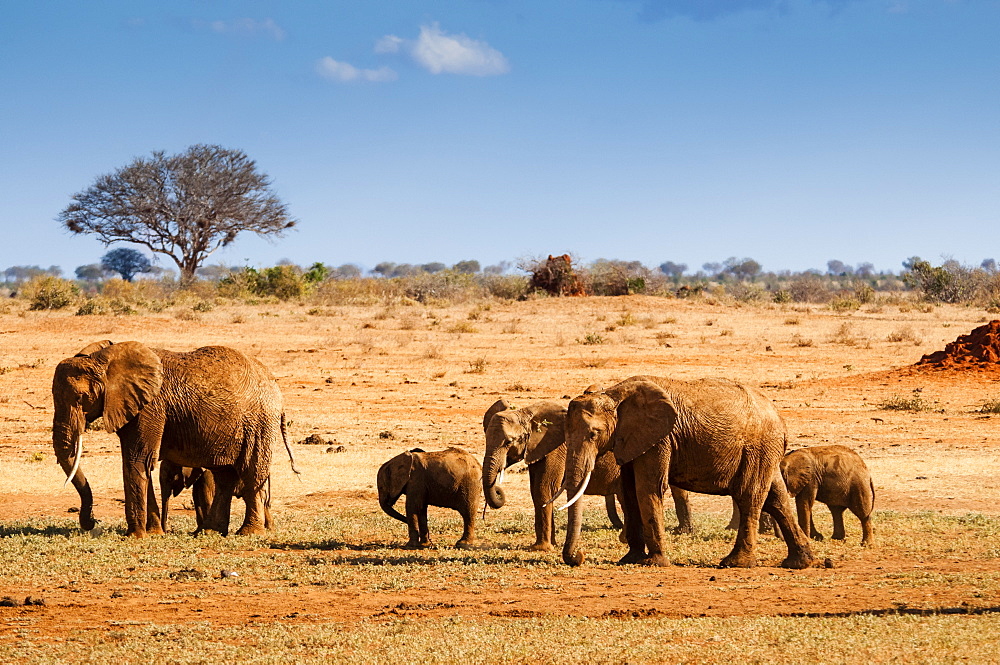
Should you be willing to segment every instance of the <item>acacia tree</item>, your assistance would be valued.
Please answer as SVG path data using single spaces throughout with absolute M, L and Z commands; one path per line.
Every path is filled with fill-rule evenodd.
M 162 151 L 153 152 L 149 158 L 140 158 L 110 174 L 99 176 L 89 188 L 74 195 L 72 202 L 57 218 L 71 233 L 94 233 L 105 246 L 115 242 L 126 242 L 144 246 L 152 251 L 170 257 L 179 267 L 182 284 L 194 280 L 196 271 L 213 252 L 232 243 L 241 232 L 248 231 L 263 237 L 278 236 L 296 223 L 288 215 L 286 205 L 272 192 L 270 178 L 257 170 L 256 163 L 241 151 L 214 145 L 199 144 L 190 147 L 182 154 L 168 156 Z
M 105 270 L 118 273 L 124 281 L 131 282 L 137 273 L 148 273 L 152 271 L 152 265 L 149 259 L 139 251 L 129 248 L 116 248 L 106 253 L 101 259 L 101 265 Z

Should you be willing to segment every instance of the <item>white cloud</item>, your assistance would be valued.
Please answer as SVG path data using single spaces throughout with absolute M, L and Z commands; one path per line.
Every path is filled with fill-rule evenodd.
M 403 39 L 394 35 L 386 35 L 377 41 L 375 45 L 375 53 L 397 53 L 404 42 Z
M 463 34 L 450 35 L 442 31 L 437 23 L 429 26 L 422 26 L 419 37 L 411 50 L 411 54 L 417 63 L 435 74 L 444 73 L 484 76 L 503 74 L 509 72 L 509 64 L 505 57 L 498 51 L 485 42 L 474 40 Z
M 330 80 L 340 82 L 351 82 L 360 80 L 372 82 L 384 82 L 396 80 L 397 76 L 396 72 L 390 68 L 384 67 L 377 69 L 360 69 L 348 63 L 335 60 L 328 56 L 318 61 L 316 67 L 318 74 Z
M 232 34 L 251 37 L 261 34 L 281 42 L 286 36 L 287 32 L 272 19 L 257 20 L 249 18 L 241 18 L 228 21 L 220 20 L 208 22 L 198 21 L 193 22 L 194 26 L 199 29 L 206 28 L 218 34 Z

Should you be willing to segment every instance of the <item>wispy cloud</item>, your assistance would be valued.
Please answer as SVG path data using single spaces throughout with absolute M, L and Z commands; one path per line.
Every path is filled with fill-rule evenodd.
M 272 19 L 268 18 L 260 20 L 245 18 L 230 20 L 203 21 L 199 20 L 192 21 L 192 25 L 197 29 L 210 31 L 219 34 L 229 34 L 249 37 L 264 36 L 279 41 L 285 40 L 287 32 Z
M 485 42 L 473 39 L 463 34 L 449 34 L 442 30 L 438 23 L 421 26 L 419 37 L 414 40 L 407 40 L 394 35 L 386 35 L 376 42 L 375 49 L 376 53 L 396 53 L 400 51 L 406 51 L 416 63 L 435 74 L 445 73 L 478 76 L 490 76 L 504 74 L 510 70 L 509 63 L 502 53 Z
M 653 21 L 678 17 L 683 17 L 699 21 L 709 21 L 747 11 L 771 11 L 781 15 L 790 12 L 789 0 L 619 0 L 624 2 L 640 4 L 639 16 L 642 20 Z M 815 4 L 826 5 L 833 11 L 838 11 L 851 3 L 861 0 L 810 0 Z
M 384 67 L 376 69 L 364 69 L 358 68 L 348 63 L 339 61 L 328 56 L 319 60 L 316 65 L 316 69 L 320 76 L 332 81 L 348 83 L 355 81 L 386 82 L 396 80 L 398 74 L 390 68 Z

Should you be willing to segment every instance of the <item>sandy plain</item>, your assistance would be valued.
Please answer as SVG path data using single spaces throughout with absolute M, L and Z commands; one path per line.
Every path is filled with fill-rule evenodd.
M 42 607 L 0 607 L 0 644 L 71 642 L 115 627 L 188 624 L 215 629 L 253 625 L 338 625 L 348 632 L 360 622 L 462 618 L 483 623 L 554 617 L 631 618 L 842 616 L 938 612 L 991 613 L 1000 605 L 1000 546 L 994 541 L 1000 495 L 999 416 L 979 412 L 985 401 L 1000 398 L 1000 372 L 989 370 L 925 372 L 910 365 L 993 317 L 975 308 L 885 303 L 842 314 L 818 305 L 754 305 L 632 296 L 376 306 L 218 305 L 210 312 L 191 313 L 189 307 L 133 316 L 73 316 L 72 312 L 30 312 L 15 302 L 0 317 L 0 535 L 26 544 L 3 550 L 0 595 L 44 597 Z M 861 549 L 859 524 L 848 515 L 848 541 L 815 543 L 816 553 L 834 565 L 790 572 L 777 567 L 784 550 L 775 539 L 763 538 L 758 569 L 721 571 L 713 566 L 729 551 L 728 498 L 696 496 L 693 503 L 702 537 L 676 536 L 674 566 L 653 570 L 613 564 L 623 552 L 610 530 L 603 530 L 600 499 L 588 497 L 590 562 L 577 570 L 564 567 L 556 553 L 532 553 L 527 473 L 511 473 L 507 508 L 488 512 L 480 530 L 481 548 L 469 554 L 449 547 L 461 531 L 453 512 L 431 509 L 431 527 L 440 548 L 426 552 L 404 552 L 405 527 L 379 512 L 374 485 L 377 466 L 400 450 L 458 446 L 482 456 L 482 412 L 500 396 L 522 405 L 537 399 L 567 400 L 592 383 L 610 384 L 638 373 L 687 379 L 721 375 L 759 387 L 772 398 L 789 425 L 791 447 L 836 443 L 853 447 L 867 460 L 876 483 L 878 546 Z M 301 477 L 292 474 L 281 450 L 275 451 L 272 475 L 277 532 L 262 538 L 192 538 L 182 533 L 193 524 L 189 497 L 174 501 L 176 534 L 135 544 L 124 540 L 120 463 L 115 436 L 89 433 L 83 465 L 95 489 L 95 512 L 105 532 L 97 538 L 80 533 L 71 510 L 79 501 L 54 460 L 51 447 L 51 379 L 54 365 L 92 341 L 107 338 L 184 351 L 208 344 L 231 345 L 257 357 L 274 372 L 283 391 Z M 52 564 L 59 551 L 122 553 L 122 558 L 94 565 Z M 927 407 L 919 412 L 880 409 L 887 400 L 916 397 Z M 822 531 L 830 532 L 829 514 L 819 505 L 815 515 Z M 313 433 L 330 442 L 324 445 L 297 444 Z M 222 568 L 240 572 L 238 579 L 219 579 Z

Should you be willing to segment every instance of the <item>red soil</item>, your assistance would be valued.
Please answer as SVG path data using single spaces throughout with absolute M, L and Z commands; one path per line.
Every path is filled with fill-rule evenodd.
M 1000 320 L 994 320 L 975 329 L 969 334 L 960 336 L 953 342 L 947 344 L 944 350 L 925 355 L 915 365 L 931 368 L 952 369 L 1000 364 Z

